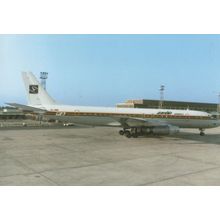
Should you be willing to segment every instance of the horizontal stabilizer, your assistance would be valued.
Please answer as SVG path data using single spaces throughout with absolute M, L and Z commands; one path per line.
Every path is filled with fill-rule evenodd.
M 47 111 L 44 109 L 37 108 L 25 105 L 14 103 L 5 103 L 8 105 L 16 108 L 21 109 L 24 111 L 28 111 L 32 112 L 43 113 Z

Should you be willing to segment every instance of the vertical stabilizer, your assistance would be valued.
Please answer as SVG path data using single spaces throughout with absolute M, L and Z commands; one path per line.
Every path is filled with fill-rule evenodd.
M 27 94 L 28 101 L 28 105 L 35 106 L 53 105 L 56 104 L 55 102 L 45 90 L 33 74 L 34 73 L 28 72 L 22 72 L 23 82 L 24 80 L 25 87 Z

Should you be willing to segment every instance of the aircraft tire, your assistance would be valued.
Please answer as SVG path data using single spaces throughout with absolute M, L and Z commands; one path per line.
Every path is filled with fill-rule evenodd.
M 200 132 L 200 136 L 205 136 L 205 133 L 204 132 Z
M 131 131 L 125 131 L 125 135 L 127 138 L 131 138 L 132 136 L 130 132 Z
M 133 134 L 132 136 L 133 138 L 137 138 L 139 136 L 137 134 Z
M 119 134 L 123 136 L 125 133 L 122 129 L 121 131 L 120 129 Z

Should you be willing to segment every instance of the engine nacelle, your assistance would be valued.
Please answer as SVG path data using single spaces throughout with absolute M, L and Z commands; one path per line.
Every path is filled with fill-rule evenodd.
M 169 135 L 179 133 L 179 127 L 173 126 L 160 126 L 156 127 L 153 127 L 152 129 L 152 133 L 154 134 L 165 135 Z
M 142 128 L 142 133 L 146 134 L 150 134 L 150 133 L 158 135 L 170 135 L 175 134 L 179 132 L 179 127 L 174 126 L 170 126 L 168 125 L 166 126 L 158 126 L 150 128 Z

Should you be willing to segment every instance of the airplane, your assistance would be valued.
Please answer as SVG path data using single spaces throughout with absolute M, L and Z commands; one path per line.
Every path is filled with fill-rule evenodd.
M 47 118 L 50 119 L 82 125 L 98 126 L 121 127 L 119 134 L 127 137 L 128 138 L 141 136 L 150 134 L 157 135 L 167 135 L 179 133 L 180 128 L 192 128 L 199 129 L 201 137 L 205 135 L 205 129 L 212 128 L 220 126 L 220 120 L 207 112 L 197 111 L 186 109 L 187 110 L 165 109 L 151 109 L 147 108 L 143 109 L 137 108 L 102 107 L 75 106 L 58 104 L 47 92 L 39 82 L 32 72 L 22 72 L 22 76 L 27 94 L 28 101 L 28 105 L 24 105 L 15 103 L 6 103 L 9 105 L 27 111 L 31 111 L 35 113 L 42 114 Z

